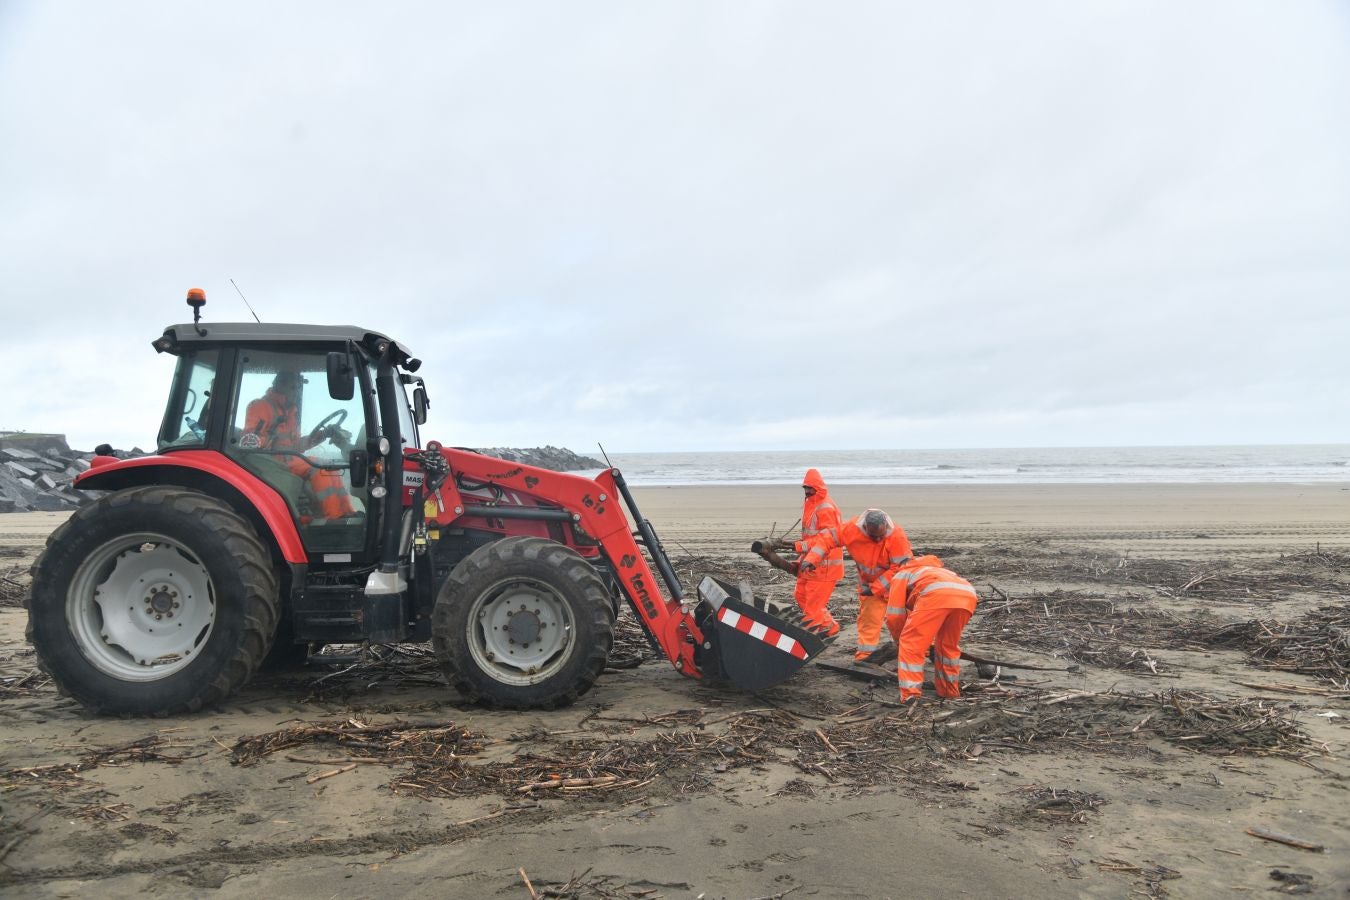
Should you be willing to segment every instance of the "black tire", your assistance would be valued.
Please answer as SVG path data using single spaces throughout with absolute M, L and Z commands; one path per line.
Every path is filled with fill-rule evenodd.
M 451 685 L 466 699 L 493 707 L 517 709 L 552 708 L 569 705 L 590 689 L 604 668 L 613 643 L 614 614 L 606 584 L 594 568 L 572 549 L 541 537 L 510 537 L 479 548 L 457 565 L 440 589 L 432 616 L 432 638 L 436 655 Z M 529 664 L 539 658 L 534 672 Z
M 128 489 L 110 494 L 82 508 L 52 534 L 32 570 L 33 580 L 27 633 L 42 666 L 59 688 L 95 713 L 160 716 L 194 712 L 223 700 L 249 680 L 266 654 L 278 624 L 278 584 L 269 555 L 251 525 L 222 501 L 190 490 L 160 486 Z M 138 661 L 135 654 L 162 650 L 161 641 L 175 641 L 174 652 Z

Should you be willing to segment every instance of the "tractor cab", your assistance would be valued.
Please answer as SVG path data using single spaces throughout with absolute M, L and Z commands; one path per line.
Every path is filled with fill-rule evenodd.
M 388 466 L 400 471 L 401 453 L 390 455 L 395 439 L 400 450 L 418 446 L 417 419 L 424 418 L 425 396 L 419 379 L 405 373 L 380 381 L 382 359 L 392 374 L 411 362 L 405 349 L 383 335 L 352 327 L 272 324 L 226 323 L 202 327 L 195 324 L 169 327 L 153 344 L 157 350 L 177 355 L 178 363 L 157 441 L 160 454 L 196 449 L 219 452 L 269 485 L 285 502 L 312 564 L 360 565 L 377 561 L 383 502 L 391 489 L 382 476 Z M 409 402 L 406 386 L 416 382 L 417 406 Z M 382 384 L 390 397 L 380 397 Z

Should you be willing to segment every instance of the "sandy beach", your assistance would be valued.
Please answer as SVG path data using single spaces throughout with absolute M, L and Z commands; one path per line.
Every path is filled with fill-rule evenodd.
M 1316 546 L 1350 548 L 1350 484 L 1249 484 L 1105 484 L 1101 485 L 844 485 L 830 490 L 845 515 L 873 506 L 889 511 L 920 546 L 1042 539 L 1163 556 L 1208 555 L 1234 549 L 1256 553 L 1294 552 Z M 775 521 L 780 529 L 790 526 L 800 511 L 800 489 L 792 486 L 748 486 L 744 487 L 658 487 L 638 489 L 636 496 L 644 515 L 658 525 L 663 539 L 733 552 L 744 550 L 743 541 L 763 535 Z
M 458 704 L 423 646 L 260 678 L 218 710 L 154 722 L 91 717 L 49 686 L 23 637 L 25 569 L 64 513 L 0 515 L 0 894 L 29 897 L 99 896 L 498 897 L 564 896 L 612 898 L 1226 897 L 1305 889 L 1314 896 L 1344 897 L 1350 885 L 1349 691 L 1350 485 L 1196 485 L 842 486 L 832 493 L 847 515 L 873 505 L 889 510 L 919 549 L 936 552 L 980 589 L 981 604 L 964 640 L 969 651 L 1055 671 L 1003 669 L 991 680 L 963 667 L 963 699 L 900 713 L 893 680 L 854 678 L 811 664 L 782 686 L 755 696 L 685 678 L 647 651 L 624 622 L 611 671 L 573 708 L 510 714 Z M 790 527 L 801 509 L 797 487 L 637 487 L 635 498 L 662 538 L 686 586 L 707 570 L 751 582 L 758 594 L 786 602 L 793 584 L 748 553 L 749 541 Z M 574 790 L 529 789 L 540 773 L 600 779 Z M 852 622 L 851 569 L 831 604 L 836 616 Z M 821 661 L 846 662 L 851 627 Z

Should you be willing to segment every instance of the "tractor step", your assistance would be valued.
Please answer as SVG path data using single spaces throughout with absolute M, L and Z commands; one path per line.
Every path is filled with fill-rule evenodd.
M 405 599 L 401 594 L 367 595 L 362 587 L 354 585 L 307 585 L 302 593 L 292 598 L 292 610 L 294 633 L 297 640 L 333 643 L 386 643 L 404 640 L 407 635 Z

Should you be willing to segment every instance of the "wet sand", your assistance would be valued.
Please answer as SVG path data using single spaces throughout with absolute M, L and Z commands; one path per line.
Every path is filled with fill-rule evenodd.
M 1062 669 L 1071 659 L 1033 644 L 1032 623 L 974 636 L 998 603 L 1032 601 L 1050 613 L 1076 599 L 1101 605 L 1101 646 L 1141 649 L 1163 674 L 1087 663 L 1077 672 L 1024 672 L 992 684 L 965 669 L 966 698 L 904 719 L 893 706 L 894 683 L 854 680 L 814 666 L 758 697 L 697 683 L 658 659 L 607 673 L 575 707 L 551 712 L 507 713 L 461 705 L 423 664 L 413 680 L 388 667 L 325 668 L 260 678 L 220 709 L 153 722 L 91 717 L 42 682 L 23 638 L 24 610 L 0 607 L 0 893 L 13 896 L 99 896 L 530 897 L 519 870 L 541 891 L 574 882 L 579 897 L 793 898 L 1230 896 L 1268 891 L 1273 868 L 1312 875 L 1313 896 L 1343 896 L 1350 885 L 1349 692 L 1313 676 L 1259 668 L 1247 652 L 1157 636 L 1131 624 L 1136 614 L 1237 623 L 1257 619 L 1296 622 L 1313 610 L 1350 603 L 1350 485 L 1096 486 L 846 486 L 834 492 L 846 514 L 874 505 L 891 511 L 919 548 L 938 551 L 980 587 L 983 601 L 966 644 L 988 654 Z M 632 744 L 656 748 L 664 766 L 649 782 L 617 789 L 537 796 L 516 789 L 414 792 L 408 762 L 390 756 L 308 783 L 355 754 L 336 744 L 308 744 L 237 766 L 230 752 L 242 738 L 308 723 L 379 725 L 395 721 L 467 727 L 482 749 L 463 751 L 465 765 L 567 766 Z M 750 573 L 762 594 L 783 601 L 792 585 L 745 552 L 750 540 L 789 526 L 800 510 L 800 490 L 789 487 L 636 488 L 637 501 L 679 563 Z M 1187 705 L 1201 695 L 1267 706 L 1303 731 L 1302 760 L 1242 745 L 1218 754 L 1153 729 L 1172 707 L 1078 734 L 1071 724 L 1111 691 L 1141 703 L 1175 689 Z M 0 515 L 0 569 L 15 579 L 62 514 Z M 1327 846 L 1317 853 L 1251 837 L 1259 825 Z M 155 752 L 127 751 L 92 766 L 93 752 L 139 744 Z M 838 616 L 851 611 L 846 580 L 833 601 Z M 846 640 L 822 657 L 843 662 Z M 1057 726 L 1058 738 L 1027 736 Z
M 1319 545 L 1334 548 L 1350 547 L 1350 485 L 1346 484 L 1044 485 L 847 485 L 831 488 L 831 495 L 847 517 L 872 506 L 887 510 L 920 547 L 952 543 L 1042 538 L 1166 555 L 1222 552 L 1226 548 L 1275 553 Z M 800 512 L 800 489 L 789 486 L 750 486 L 742 487 L 653 487 L 636 489 L 635 496 L 644 515 L 656 524 L 664 540 L 673 538 L 687 544 L 740 550 L 733 542 L 764 535 L 775 522 L 780 529 L 790 526 Z

